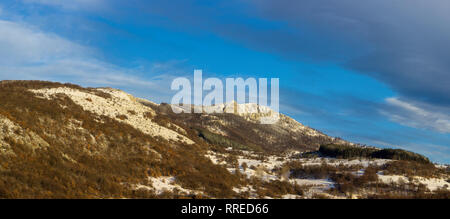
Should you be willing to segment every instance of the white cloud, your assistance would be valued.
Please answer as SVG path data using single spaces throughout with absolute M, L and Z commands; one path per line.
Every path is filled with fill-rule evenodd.
M 51 33 L 41 31 L 33 26 L 27 24 L 9 21 L 0 20 L 0 80 L 47 80 L 76 83 L 86 86 L 107 86 L 127 88 L 136 90 L 140 90 L 144 93 L 163 90 L 164 88 L 160 78 L 169 76 L 162 76 L 149 78 L 148 75 L 163 74 L 162 72 L 150 70 L 132 69 L 123 68 L 100 60 L 96 58 L 98 54 L 94 49 L 78 44 Z M 146 75 L 146 79 L 133 75 Z M 166 89 L 170 88 L 168 85 Z
M 106 0 L 22 0 L 26 3 L 30 3 L 46 5 L 58 7 L 69 10 L 88 9 L 92 9 L 106 6 L 105 1 Z
M 49 62 L 53 60 L 68 58 L 79 57 L 87 55 L 91 51 L 87 48 L 76 44 L 52 34 L 42 32 L 31 26 L 24 24 L 8 21 L 0 20 L 0 57 L 2 57 L 0 64 L 9 64 L 36 63 Z
M 423 128 L 437 131 L 443 133 L 450 133 L 450 109 L 446 108 L 444 109 L 435 107 L 428 104 L 417 102 L 410 102 L 396 98 L 387 98 L 386 101 L 390 109 L 380 111 L 381 113 L 388 116 L 391 120 L 406 126 L 417 128 Z

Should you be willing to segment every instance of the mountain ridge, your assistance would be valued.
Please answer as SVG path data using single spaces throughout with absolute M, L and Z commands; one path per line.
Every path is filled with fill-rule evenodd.
M 369 157 L 366 149 L 339 139 L 327 136 L 300 123 L 282 114 L 278 123 L 273 125 L 258 124 L 258 117 L 232 113 L 200 114 L 174 114 L 169 104 L 159 104 L 138 98 L 114 88 L 84 88 L 77 85 L 38 81 L 0 81 L 0 197 L 12 198 L 144 198 L 183 198 L 187 197 L 226 198 L 314 198 L 320 195 L 330 198 L 348 198 L 351 191 L 364 198 L 371 196 L 384 197 L 392 193 L 427 196 L 439 196 L 447 194 L 440 188 L 448 184 L 443 177 L 449 176 L 444 167 L 438 167 L 428 162 L 417 162 L 411 159 L 415 154 L 393 151 L 385 151 L 392 158 L 386 159 L 377 154 Z M 411 180 L 415 193 L 407 192 L 406 188 L 388 185 L 386 180 L 409 176 L 425 184 L 430 191 L 424 190 L 415 182 Z M 374 182 L 387 186 L 384 192 L 377 192 Z M 339 173 L 351 178 L 352 190 L 348 190 L 349 181 L 343 181 Z M 336 145 L 324 151 L 326 145 Z M 329 155 L 323 157 L 319 149 Z M 362 170 L 367 173 L 358 174 Z

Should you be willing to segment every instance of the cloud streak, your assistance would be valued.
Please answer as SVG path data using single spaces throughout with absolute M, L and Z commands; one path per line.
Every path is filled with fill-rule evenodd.
M 99 54 L 93 49 L 73 42 L 48 32 L 44 32 L 33 26 L 24 23 L 2 20 L 0 20 L 0 58 L 0 77 L 4 80 L 8 79 L 47 80 L 76 83 L 87 86 L 110 86 L 127 89 L 126 88 L 138 90 L 143 97 L 153 91 L 157 92 L 163 90 L 161 83 L 161 78 L 171 78 L 164 69 L 168 70 L 170 65 L 166 63 L 154 63 L 152 69 L 146 69 L 142 70 L 138 68 L 134 69 L 120 67 L 100 60 L 96 58 Z M 145 79 L 135 75 L 146 75 Z M 160 74 L 157 77 L 155 73 Z
M 66 10 L 87 10 L 98 9 L 102 7 L 106 7 L 107 5 L 107 0 L 68 0 L 70 1 L 64 0 L 23 0 L 23 2 L 30 4 L 38 4 L 59 7 Z
M 43 32 L 31 26 L 24 24 L 10 21 L 0 20 L 0 55 L 2 58 L 0 64 L 5 65 L 17 64 L 18 65 L 27 63 L 29 64 L 50 62 L 53 60 L 82 57 L 93 53 L 87 48 L 76 44 L 52 34 Z
M 387 98 L 386 101 L 391 108 L 389 112 L 384 110 L 380 111 L 391 119 L 391 120 L 407 126 L 417 128 L 434 130 L 443 133 L 450 133 L 450 117 L 448 114 L 450 108 L 442 109 L 441 110 L 437 109 L 432 106 L 422 103 L 407 102 L 398 98 Z

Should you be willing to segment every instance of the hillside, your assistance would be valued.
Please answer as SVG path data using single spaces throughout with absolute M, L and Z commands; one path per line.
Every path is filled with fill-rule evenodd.
M 122 91 L 110 88 L 84 88 L 76 85 L 37 81 L 1 81 L 0 89 L 0 198 L 241 198 L 449 198 L 450 175 L 449 167 L 432 164 L 426 157 L 402 150 L 385 150 L 369 147 L 364 147 L 327 135 L 304 125 L 285 115 L 273 126 L 258 123 L 260 116 L 274 114 L 270 110 L 253 104 L 237 105 L 243 109 L 240 113 L 190 114 L 173 114 L 170 104 L 158 104 L 132 96 Z M 214 106 L 226 112 L 231 104 Z

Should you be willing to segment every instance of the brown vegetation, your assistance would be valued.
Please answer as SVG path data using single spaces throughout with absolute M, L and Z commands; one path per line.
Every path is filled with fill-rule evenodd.
M 201 154 L 207 149 L 194 132 L 188 130 L 189 137 L 200 143 L 192 145 L 183 145 L 179 147 L 172 147 L 173 144 L 161 138 L 155 138 L 147 135 L 126 124 L 107 117 L 95 115 L 84 110 L 65 95 L 60 95 L 56 98 L 51 100 L 36 97 L 29 89 L 38 89 L 65 86 L 93 93 L 108 99 L 108 94 L 93 89 L 83 88 L 77 86 L 46 82 L 15 81 L 13 82 L 0 82 L 0 114 L 23 128 L 37 134 L 49 144 L 49 148 L 32 149 L 11 139 L 6 139 L 13 149 L 14 155 L 0 154 L 0 198 L 153 198 L 158 196 L 149 191 L 141 190 L 136 191 L 131 188 L 133 184 L 146 184 L 149 176 L 157 177 L 163 175 L 176 177 L 177 183 L 186 188 L 204 190 L 207 196 L 220 197 L 232 197 L 236 194 L 232 191 L 233 185 L 239 185 L 240 179 L 234 175 L 230 174 L 225 168 L 213 164 Z M 81 121 L 79 128 L 72 128 L 73 121 Z M 175 194 L 165 194 L 160 197 L 180 197 Z M 161 159 L 154 153 L 149 153 L 148 149 L 153 150 L 160 155 Z M 159 118 L 159 122 L 165 118 Z

